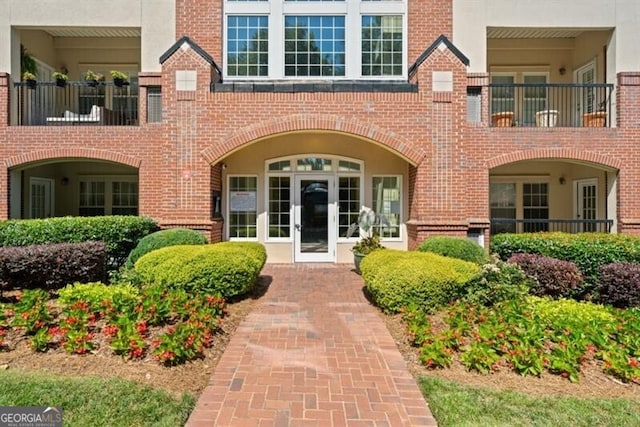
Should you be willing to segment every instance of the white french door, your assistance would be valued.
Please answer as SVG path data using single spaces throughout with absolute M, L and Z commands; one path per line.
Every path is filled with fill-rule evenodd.
M 305 175 L 295 175 L 294 202 L 294 262 L 335 262 L 336 250 L 336 209 L 334 185 L 334 176 L 323 174 Z
M 31 177 L 29 181 L 30 190 L 29 205 L 29 218 L 46 218 L 54 215 L 54 180 L 45 178 Z
M 583 114 L 597 111 L 596 98 L 597 95 L 594 87 L 587 87 L 579 89 L 579 93 L 576 99 L 576 117 L 577 125 L 581 124 L 581 118 Z M 596 83 L 596 74 L 595 61 L 592 61 L 576 70 L 575 75 L 575 80 L 577 84 L 592 84 Z
M 588 179 L 575 181 L 575 218 L 582 220 L 597 220 L 597 179 Z M 597 225 L 594 223 L 585 223 L 580 224 L 579 231 L 584 232 L 588 232 L 597 231 Z

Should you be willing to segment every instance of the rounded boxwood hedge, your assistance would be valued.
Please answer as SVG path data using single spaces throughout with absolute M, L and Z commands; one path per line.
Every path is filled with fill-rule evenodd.
M 168 288 L 182 289 L 190 293 L 209 294 L 216 294 L 226 298 L 248 292 L 255 284 L 266 259 L 266 250 L 261 244 L 253 242 L 225 242 L 209 245 L 184 245 L 165 247 L 149 253 L 141 257 L 134 265 L 134 270 L 144 285 L 155 285 Z
M 449 257 L 460 259 L 478 264 L 485 264 L 489 259 L 487 254 L 483 248 L 469 239 L 443 236 L 427 238 L 418 248 L 419 252 L 430 252 Z
M 167 229 L 158 231 L 143 237 L 129 255 L 125 264 L 125 268 L 132 268 L 136 261 L 144 255 L 155 250 L 165 247 L 181 245 L 200 245 L 209 243 L 206 238 L 202 233 L 194 230 L 182 228 L 176 228 L 174 229 Z
M 366 289 L 374 302 L 385 311 L 393 313 L 406 306 L 415 306 L 428 312 L 433 312 L 454 300 L 461 294 L 466 283 L 480 272 L 480 267 L 473 263 L 443 256 L 428 252 L 404 251 L 386 249 L 373 252 L 364 258 L 361 265 L 362 276 L 365 282 Z

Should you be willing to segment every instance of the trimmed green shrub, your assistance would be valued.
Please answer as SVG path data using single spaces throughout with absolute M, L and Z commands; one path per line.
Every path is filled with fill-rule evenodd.
M 459 259 L 480 264 L 488 262 L 488 257 L 483 248 L 470 240 L 465 238 L 460 238 L 441 236 L 439 237 L 433 237 L 426 240 L 418 247 L 418 251 L 425 252 L 432 252 L 440 255 Z
M 609 304 L 619 308 L 636 307 L 640 307 L 640 264 L 624 263 L 612 263 L 600 266 L 600 273 L 597 291 L 599 301 L 604 304 Z
M 104 280 L 105 276 L 106 246 L 101 242 L 85 242 L 83 243 L 69 243 L 0 248 L 0 290 L 17 288 L 32 289 L 36 288 L 49 290 L 58 289 L 76 281 L 97 281 Z
M 522 299 L 528 295 L 531 281 L 517 265 L 504 262 L 496 258 L 493 263 L 489 263 L 482 265 L 481 271 L 465 284 L 464 288 L 461 294 L 461 298 L 470 303 L 490 306 L 503 301 Z
M 184 290 L 189 293 L 202 294 L 217 294 L 225 298 L 246 293 L 253 287 L 266 260 L 266 250 L 261 244 L 253 242 L 224 242 L 210 245 L 182 245 L 162 248 L 144 255 L 135 263 L 134 268 L 136 273 L 143 284 Z
M 100 217 L 64 217 L 40 219 L 0 221 L 0 246 L 25 246 L 52 243 L 77 243 L 89 241 L 101 241 L 105 243 L 107 251 L 107 269 L 116 271 L 125 261 L 130 252 L 138 243 L 141 238 L 158 229 L 157 223 L 148 217 L 128 216 L 104 216 Z
M 501 234 L 491 237 L 491 251 L 497 253 L 502 260 L 506 260 L 516 253 L 532 253 L 546 256 L 575 263 L 589 285 L 593 285 L 597 282 L 600 265 L 616 262 L 640 262 L 640 238 L 620 234 L 590 233 L 569 234 L 564 233 L 528 233 L 524 234 Z
M 428 312 L 432 312 L 449 303 L 458 297 L 467 282 L 480 271 L 480 267 L 472 263 L 452 258 L 444 257 L 433 253 L 411 252 L 386 249 L 373 252 L 365 257 L 361 264 L 361 269 L 366 288 L 373 301 L 386 312 L 397 312 L 404 306 L 415 306 Z
M 549 296 L 553 298 L 570 298 L 579 294 L 584 282 L 583 276 L 573 262 L 560 260 L 553 258 L 535 254 L 525 254 L 515 254 L 509 258 L 508 262 L 519 266 L 527 276 L 533 279 L 530 289 L 531 294 L 538 296 Z
M 125 264 L 125 268 L 132 268 L 136 261 L 142 256 L 150 252 L 164 247 L 180 245 L 199 245 L 208 243 L 206 237 L 201 233 L 195 230 L 180 228 L 157 231 L 146 236 L 141 239 L 138 244 L 129 255 Z

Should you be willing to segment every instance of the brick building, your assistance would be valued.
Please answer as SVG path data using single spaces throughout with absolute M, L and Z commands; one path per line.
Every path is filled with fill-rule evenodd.
M 355 237 L 347 237 L 347 230 L 364 205 L 384 214 L 390 223 L 378 228 L 386 247 L 411 248 L 435 233 L 470 237 L 486 245 L 492 233 L 548 230 L 638 233 L 640 228 L 640 155 L 635 146 L 640 140 L 640 46 L 636 32 L 640 19 L 640 4 L 633 0 L 596 1 L 454 0 L 321 1 L 281 0 L 114 0 L 110 2 L 60 0 L 52 3 L 35 0 L 0 0 L 0 158 L 0 219 L 74 215 L 135 214 L 152 216 L 164 227 L 186 226 L 204 231 L 212 240 L 245 239 L 265 242 L 271 262 L 348 262 Z M 129 76 L 126 86 L 117 86 L 109 71 L 118 70 Z M 20 80 L 24 67 L 36 70 L 35 84 Z M 83 80 L 88 69 L 107 77 L 96 82 Z M 67 83 L 55 83 L 54 71 L 67 73 Z

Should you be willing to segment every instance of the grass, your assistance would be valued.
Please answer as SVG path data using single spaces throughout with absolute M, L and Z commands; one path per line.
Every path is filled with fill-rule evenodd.
M 420 386 L 440 427 L 455 426 L 511 426 L 623 426 L 640 425 L 640 406 L 637 401 L 625 399 L 585 399 L 569 397 L 535 397 L 515 392 L 490 390 L 459 385 L 451 382 L 427 376 L 420 378 Z
M 140 385 L 134 382 L 116 379 L 78 378 L 70 378 L 15 371 L 1 371 L 0 376 L 0 406 L 63 406 L 63 423 L 66 427 L 95 425 L 106 426 L 129 426 L 133 427 L 148 426 L 183 426 L 195 404 L 194 396 L 185 393 L 178 401 L 165 392 Z

